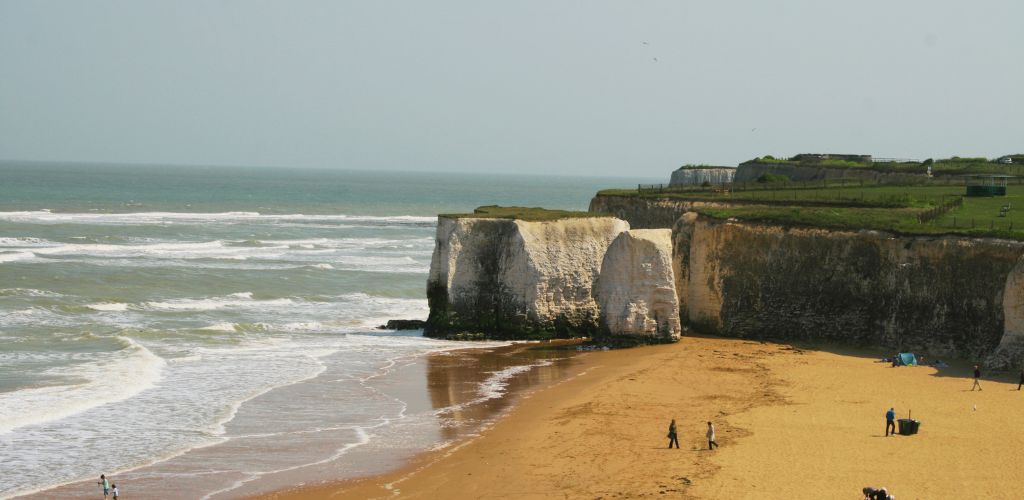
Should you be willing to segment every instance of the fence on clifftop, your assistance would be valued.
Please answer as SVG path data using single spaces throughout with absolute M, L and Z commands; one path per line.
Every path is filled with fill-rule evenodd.
M 934 220 L 950 211 L 951 209 L 961 207 L 963 203 L 963 197 L 957 197 L 936 207 L 924 211 L 918 214 L 918 222 L 923 224 Z

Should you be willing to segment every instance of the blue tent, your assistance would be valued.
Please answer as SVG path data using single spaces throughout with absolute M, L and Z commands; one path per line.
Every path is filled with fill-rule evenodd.
M 896 355 L 895 362 L 896 366 L 917 366 L 917 361 L 915 355 L 912 353 L 900 353 Z

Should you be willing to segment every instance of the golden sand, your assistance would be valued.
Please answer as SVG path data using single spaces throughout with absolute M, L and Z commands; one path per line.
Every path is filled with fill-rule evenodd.
M 576 359 L 568 378 L 519 402 L 512 412 L 479 437 L 444 450 L 420 456 L 401 469 L 381 476 L 280 492 L 262 497 L 267 499 L 350 498 L 620 498 L 643 497 L 706 498 L 857 498 L 863 486 L 886 486 L 898 499 L 1019 498 L 1024 484 L 1024 392 L 1016 392 L 1016 382 L 983 380 L 983 391 L 970 392 L 969 366 L 959 364 L 940 370 L 928 367 L 889 367 L 874 353 L 826 351 L 739 340 L 688 337 L 676 344 L 588 354 Z M 892 405 L 902 419 L 910 409 L 922 423 L 919 435 L 884 437 L 884 412 Z M 672 417 L 677 420 L 682 449 L 667 449 L 667 426 Z M 708 452 L 705 434 L 707 420 L 714 420 L 721 448 Z

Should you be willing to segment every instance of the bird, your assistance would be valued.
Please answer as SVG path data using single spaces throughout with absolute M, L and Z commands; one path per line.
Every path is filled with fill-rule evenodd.
M 658 58 L 654 57 L 656 58 L 653 58 L 654 63 L 655 62 L 658 62 Z
M 648 45 L 650 44 L 646 41 L 643 41 L 642 44 L 646 46 L 647 45 Z

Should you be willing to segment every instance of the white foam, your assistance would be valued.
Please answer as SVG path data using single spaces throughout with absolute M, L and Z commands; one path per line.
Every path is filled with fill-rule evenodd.
M 0 263 L 13 262 L 26 260 L 34 258 L 36 255 L 32 252 L 17 251 L 15 252 L 0 252 Z
M 292 299 L 284 298 L 265 300 L 253 300 L 250 291 L 239 294 L 234 294 L 224 297 L 202 298 L 194 299 L 190 298 L 174 299 L 163 301 L 152 301 L 143 303 L 143 308 L 158 311 L 210 311 L 224 309 L 283 306 L 291 305 L 295 303 Z
M 484 381 L 480 384 L 479 391 L 482 397 L 488 399 L 493 399 L 501 397 L 505 394 L 510 379 L 519 374 L 527 372 L 537 367 L 548 366 L 554 362 L 548 360 L 544 360 L 534 364 L 515 366 L 494 372 Z
M 101 311 L 126 311 L 128 308 L 128 304 L 122 303 L 97 303 L 84 306 L 94 310 Z
M 491 400 L 503 397 L 507 390 L 509 381 L 514 377 L 538 367 L 549 366 L 554 362 L 550 360 L 542 360 L 534 364 L 513 366 L 499 371 L 491 372 L 490 376 L 479 384 L 478 391 L 479 397 L 467 402 L 443 408 L 434 412 L 437 415 L 443 415 Z
M 5 288 L 0 290 L 0 296 L 13 296 L 36 297 L 43 297 L 52 298 L 63 297 L 64 295 L 57 292 L 27 288 Z
M 26 247 L 49 246 L 53 244 L 53 243 L 46 240 L 34 237 L 0 237 L 0 247 L 9 247 L 22 248 Z
M 110 404 L 130 398 L 155 385 L 161 376 L 165 361 L 141 345 L 125 337 L 117 337 L 126 346 L 122 349 L 100 359 L 73 367 L 54 370 L 54 374 L 81 380 L 81 382 L 64 385 L 34 388 L 0 394 L 0 433 L 5 433 L 23 426 L 40 424 L 65 418 L 99 406 Z
M 317 269 L 326 270 L 331 270 L 336 269 L 331 264 L 325 263 L 319 263 L 321 264 L 317 264 L 309 266 L 309 267 Z
M 235 323 L 223 322 L 221 323 L 217 323 L 200 328 L 200 330 L 214 331 L 231 332 L 237 331 Z

